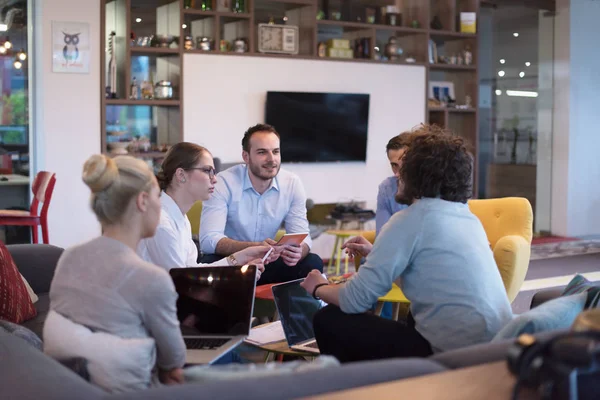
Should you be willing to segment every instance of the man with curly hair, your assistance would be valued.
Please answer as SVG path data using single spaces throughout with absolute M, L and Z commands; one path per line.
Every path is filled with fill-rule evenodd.
M 349 240 L 344 246 L 351 255 L 368 255 L 366 262 L 350 281 L 339 285 L 329 285 L 318 271 L 312 271 L 302 284 L 307 291 L 329 304 L 317 313 L 314 319 L 315 334 L 321 353 L 335 356 L 342 362 L 397 357 L 424 357 L 436 353 L 490 341 L 512 317 L 511 307 L 483 227 L 478 218 L 470 212 L 467 202 L 472 194 L 472 178 L 473 160 L 464 139 L 425 125 L 418 129 L 422 133 L 413 138 L 403 158 L 399 174 L 404 186 L 396 199 L 410 207 L 393 215 L 381 231 L 374 245 L 360 237 Z M 406 323 L 388 320 L 366 313 L 378 299 L 389 291 L 393 282 L 398 280 L 405 295 L 411 302 L 410 314 Z

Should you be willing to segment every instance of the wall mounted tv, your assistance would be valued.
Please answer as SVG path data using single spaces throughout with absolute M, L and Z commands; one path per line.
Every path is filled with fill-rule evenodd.
M 274 126 L 281 136 L 281 150 L 283 162 L 327 162 L 350 161 L 366 161 L 369 108 L 369 94 L 287 92 L 269 91 L 267 94 L 265 122 Z

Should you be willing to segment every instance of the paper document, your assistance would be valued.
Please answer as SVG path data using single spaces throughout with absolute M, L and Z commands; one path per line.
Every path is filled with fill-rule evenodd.
M 286 339 L 281 323 L 281 321 L 276 321 L 271 323 L 262 325 L 251 329 L 250 334 L 246 340 L 246 342 L 252 343 L 258 345 L 262 345 L 276 342 L 281 341 Z

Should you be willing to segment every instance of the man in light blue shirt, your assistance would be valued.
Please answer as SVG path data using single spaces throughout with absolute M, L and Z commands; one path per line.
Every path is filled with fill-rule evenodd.
M 405 152 L 412 134 L 411 132 L 405 132 L 390 139 L 386 147 L 387 158 L 389 159 L 391 168 L 394 175 L 385 179 L 379 186 L 377 199 L 376 220 L 376 235 L 378 235 L 382 227 L 391 217 L 395 213 L 408 207 L 407 205 L 401 204 L 396 201 L 395 197 L 398 191 L 398 186 L 399 172 L 401 164 L 401 159 Z
M 229 255 L 245 248 L 262 244 L 275 245 L 274 237 L 283 224 L 287 233 L 309 233 L 309 226 L 306 214 L 306 195 L 301 181 L 295 174 L 281 169 L 280 136 L 271 125 L 259 124 L 247 130 L 242 141 L 243 150 L 242 155 L 245 164 L 232 167 L 218 174 L 214 193 L 211 198 L 203 204 L 200 228 L 200 248 L 203 254 L 201 260 L 204 264 Z M 322 271 L 323 263 L 320 257 L 310 252 L 312 242 L 309 235 L 300 246 L 275 246 L 275 251 L 280 258 L 265 267 L 258 284 L 282 282 L 305 277 L 313 268 Z

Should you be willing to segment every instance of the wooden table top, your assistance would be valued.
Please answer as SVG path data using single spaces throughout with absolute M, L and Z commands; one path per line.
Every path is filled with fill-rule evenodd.
M 318 356 L 318 354 L 307 352 L 299 351 L 291 349 L 288 345 L 287 340 L 280 341 L 264 345 L 259 345 L 249 342 L 245 342 L 252 345 L 260 349 L 271 352 L 271 353 L 287 355 L 291 356 L 306 357 L 311 357 Z
M 389 382 L 315 396 L 310 399 L 343 400 L 361 400 L 368 399 L 387 400 L 409 399 L 430 400 L 434 399 L 455 400 L 511 400 L 515 379 L 508 370 L 505 361 L 502 361 L 463 369 L 455 370 L 413 378 Z M 518 395 L 518 400 L 529 400 L 540 399 L 534 391 L 524 388 Z

